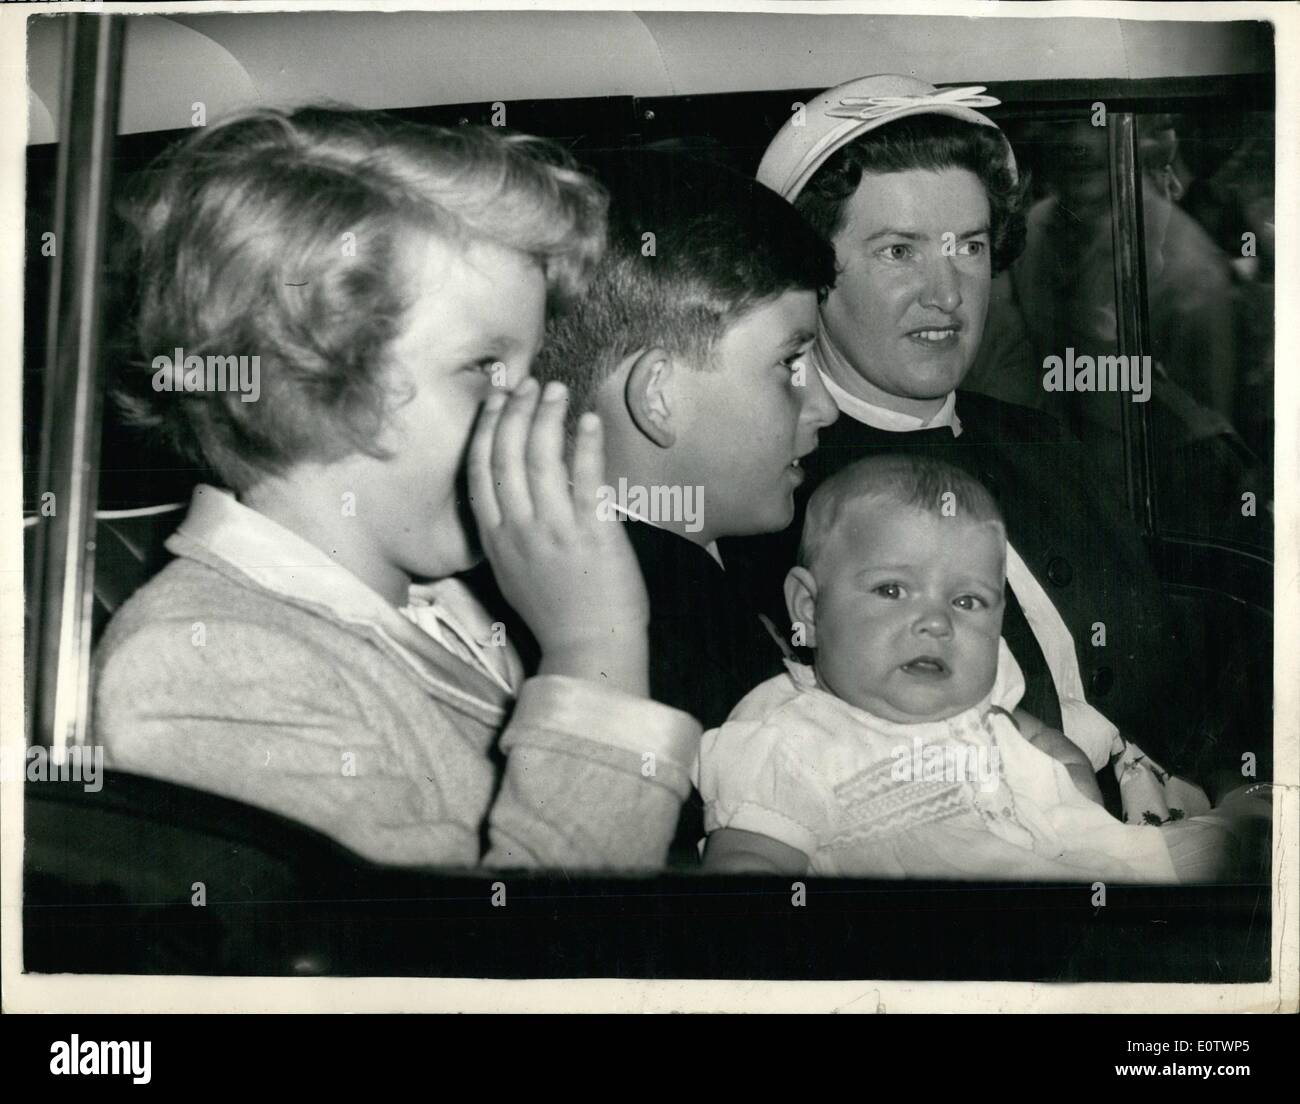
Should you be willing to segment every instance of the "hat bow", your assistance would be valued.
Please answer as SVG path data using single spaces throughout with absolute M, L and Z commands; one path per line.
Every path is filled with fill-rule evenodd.
M 967 86 L 940 90 L 928 94 L 912 95 L 857 97 L 847 97 L 839 101 L 840 107 L 827 110 L 825 114 L 830 117 L 849 119 L 870 120 L 879 118 L 907 108 L 919 106 L 947 105 L 977 108 L 997 106 L 1002 102 L 994 97 L 983 94 L 987 86 Z

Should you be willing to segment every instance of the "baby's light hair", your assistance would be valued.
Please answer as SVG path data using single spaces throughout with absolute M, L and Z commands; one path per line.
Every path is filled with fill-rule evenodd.
M 869 499 L 883 501 L 905 508 L 917 509 L 937 516 L 952 516 L 970 523 L 993 523 L 1005 533 L 1005 522 L 995 499 L 980 482 L 957 467 L 932 458 L 905 453 L 894 453 L 864 458 L 841 470 L 818 487 L 808 503 L 797 563 L 810 570 L 815 570 L 815 564 L 830 535 L 839 524 L 850 506 Z
M 551 322 L 534 370 L 539 380 L 557 379 L 569 387 L 571 420 L 594 405 L 595 396 L 626 356 L 657 345 L 691 368 L 709 369 L 725 332 L 751 311 L 789 291 L 812 291 L 822 299 L 837 277 L 835 252 L 785 200 L 759 182 L 721 165 L 679 153 L 633 152 L 603 175 L 612 197 L 607 248 L 578 307 Z

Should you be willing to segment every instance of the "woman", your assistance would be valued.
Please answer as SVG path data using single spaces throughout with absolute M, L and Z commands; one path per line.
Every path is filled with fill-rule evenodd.
M 778 541 L 746 542 L 725 551 L 731 563 L 743 558 L 778 624 L 780 580 L 793 562 L 807 499 L 824 479 L 861 457 L 906 450 L 951 463 L 979 479 L 993 494 L 1007 520 L 1009 593 L 1003 633 L 1026 677 L 1025 709 L 1070 738 L 1098 770 L 1117 754 L 1122 766 L 1144 760 L 1121 733 L 1132 731 L 1182 768 L 1195 702 L 1187 690 L 1185 654 L 1171 646 L 1160 587 L 1139 534 L 1126 516 L 1105 512 L 1089 485 L 1093 468 L 1085 449 L 1041 412 L 959 389 L 981 347 L 995 273 L 1008 268 L 1023 247 L 1025 184 L 1006 136 L 980 109 L 998 104 L 979 87 L 940 90 L 910 76 L 882 75 L 854 80 L 819 95 L 784 126 L 764 153 L 757 178 L 789 199 L 834 244 L 841 273 L 820 311 L 818 339 L 811 358 L 844 416 L 822 433 L 820 449 L 808 460 L 795 523 Z M 1121 771 L 1134 816 L 1168 817 L 1205 811 L 1209 803 L 1198 788 L 1150 771 Z M 1104 700 L 1106 716 L 1089 702 L 1088 695 Z

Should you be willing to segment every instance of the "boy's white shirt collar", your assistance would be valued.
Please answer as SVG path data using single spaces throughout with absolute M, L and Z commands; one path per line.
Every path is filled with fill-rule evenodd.
M 668 532 L 673 532 L 663 526 L 648 519 L 618 503 L 614 501 L 608 504 L 614 511 L 632 520 L 637 521 Z M 722 560 L 716 541 L 711 541 L 703 548 L 725 571 L 725 565 Z
M 393 625 L 394 618 L 417 625 L 449 652 L 481 669 L 482 673 L 513 695 L 520 681 L 510 681 L 515 672 L 509 656 L 503 656 L 501 665 L 493 664 L 475 643 L 473 630 L 460 623 L 468 608 L 480 608 L 471 592 L 458 579 L 445 579 L 429 584 L 411 584 L 408 607 L 398 609 L 318 547 L 272 519 L 238 501 L 230 492 L 208 484 L 195 487 L 189 511 L 177 534 L 201 545 L 269 591 L 326 608 L 346 622 L 373 625 L 382 630 Z M 397 647 L 405 651 L 397 634 L 385 633 Z M 460 647 L 448 642 L 447 632 L 455 637 Z M 487 621 L 485 611 L 476 620 Z
M 940 409 L 928 418 L 921 418 L 873 404 L 847 391 L 832 378 L 826 366 L 827 359 L 836 354 L 818 342 L 810 351 L 810 361 L 819 373 L 826 388 L 840 412 L 855 420 L 884 431 L 901 432 L 946 426 L 951 427 L 954 437 L 962 435 L 962 426 L 955 409 L 956 391 L 949 393 Z

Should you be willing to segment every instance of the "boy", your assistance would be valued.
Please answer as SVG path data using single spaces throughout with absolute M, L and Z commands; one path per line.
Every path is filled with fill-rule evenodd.
M 550 326 L 537 369 L 539 377 L 563 380 L 573 393 L 573 411 L 596 410 L 606 430 L 607 511 L 624 517 L 650 596 L 650 674 L 652 695 L 694 715 L 706 727 L 720 724 L 739 697 L 780 668 L 782 650 L 725 572 L 715 544 L 718 538 L 772 532 L 790 525 L 794 492 L 803 478 L 801 462 L 837 413 L 819 377 L 803 363 L 815 335 L 817 305 L 835 279 L 832 251 L 787 204 L 764 186 L 717 165 L 675 154 L 644 153 L 603 176 L 612 194 L 608 248 L 580 305 Z
M 570 471 L 563 465 L 564 392 L 526 379 L 548 308 L 579 292 L 602 248 L 604 196 L 547 143 L 467 128 L 447 132 L 349 112 L 307 109 L 288 114 L 263 110 L 201 131 L 165 162 L 139 211 L 140 336 L 145 355 L 182 348 L 192 356 L 256 355 L 261 370 L 258 402 L 227 392 L 141 390 L 133 408 L 229 488 L 197 487 L 190 513 L 168 546 L 178 557 L 114 617 L 97 655 L 96 734 L 113 766 L 211 790 L 306 822 L 376 862 L 446 866 L 656 867 L 662 863 L 687 782 L 699 726 L 679 712 L 646 700 L 645 593 L 621 528 L 596 522 L 602 436 L 595 418 L 583 419 Z M 478 560 L 480 544 L 543 651 L 539 676 L 523 683 L 469 596 L 449 578 Z M 641 772 L 646 752 L 657 757 L 653 778 Z
M 1160 771 L 1139 754 L 1128 755 L 1117 765 L 1128 825 L 1105 813 L 1089 759 L 1071 742 L 1015 707 L 1024 685 L 1000 637 L 1006 576 L 1006 531 L 995 501 L 977 480 L 947 464 L 902 453 L 859 461 L 824 482 L 809 502 L 798 565 L 786 577 L 785 596 L 791 622 L 804 626 L 817 658 L 811 669 L 797 664 L 750 693 L 722 728 L 705 736 L 698 773 L 710 834 L 706 866 L 720 870 L 884 877 L 1164 881 L 1214 880 L 1232 867 L 1232 817 L 1264 803 L 1247 799 L 1228 809 L 1155 828 L 1137 820 L 1135 802 L 1162 785 Z

